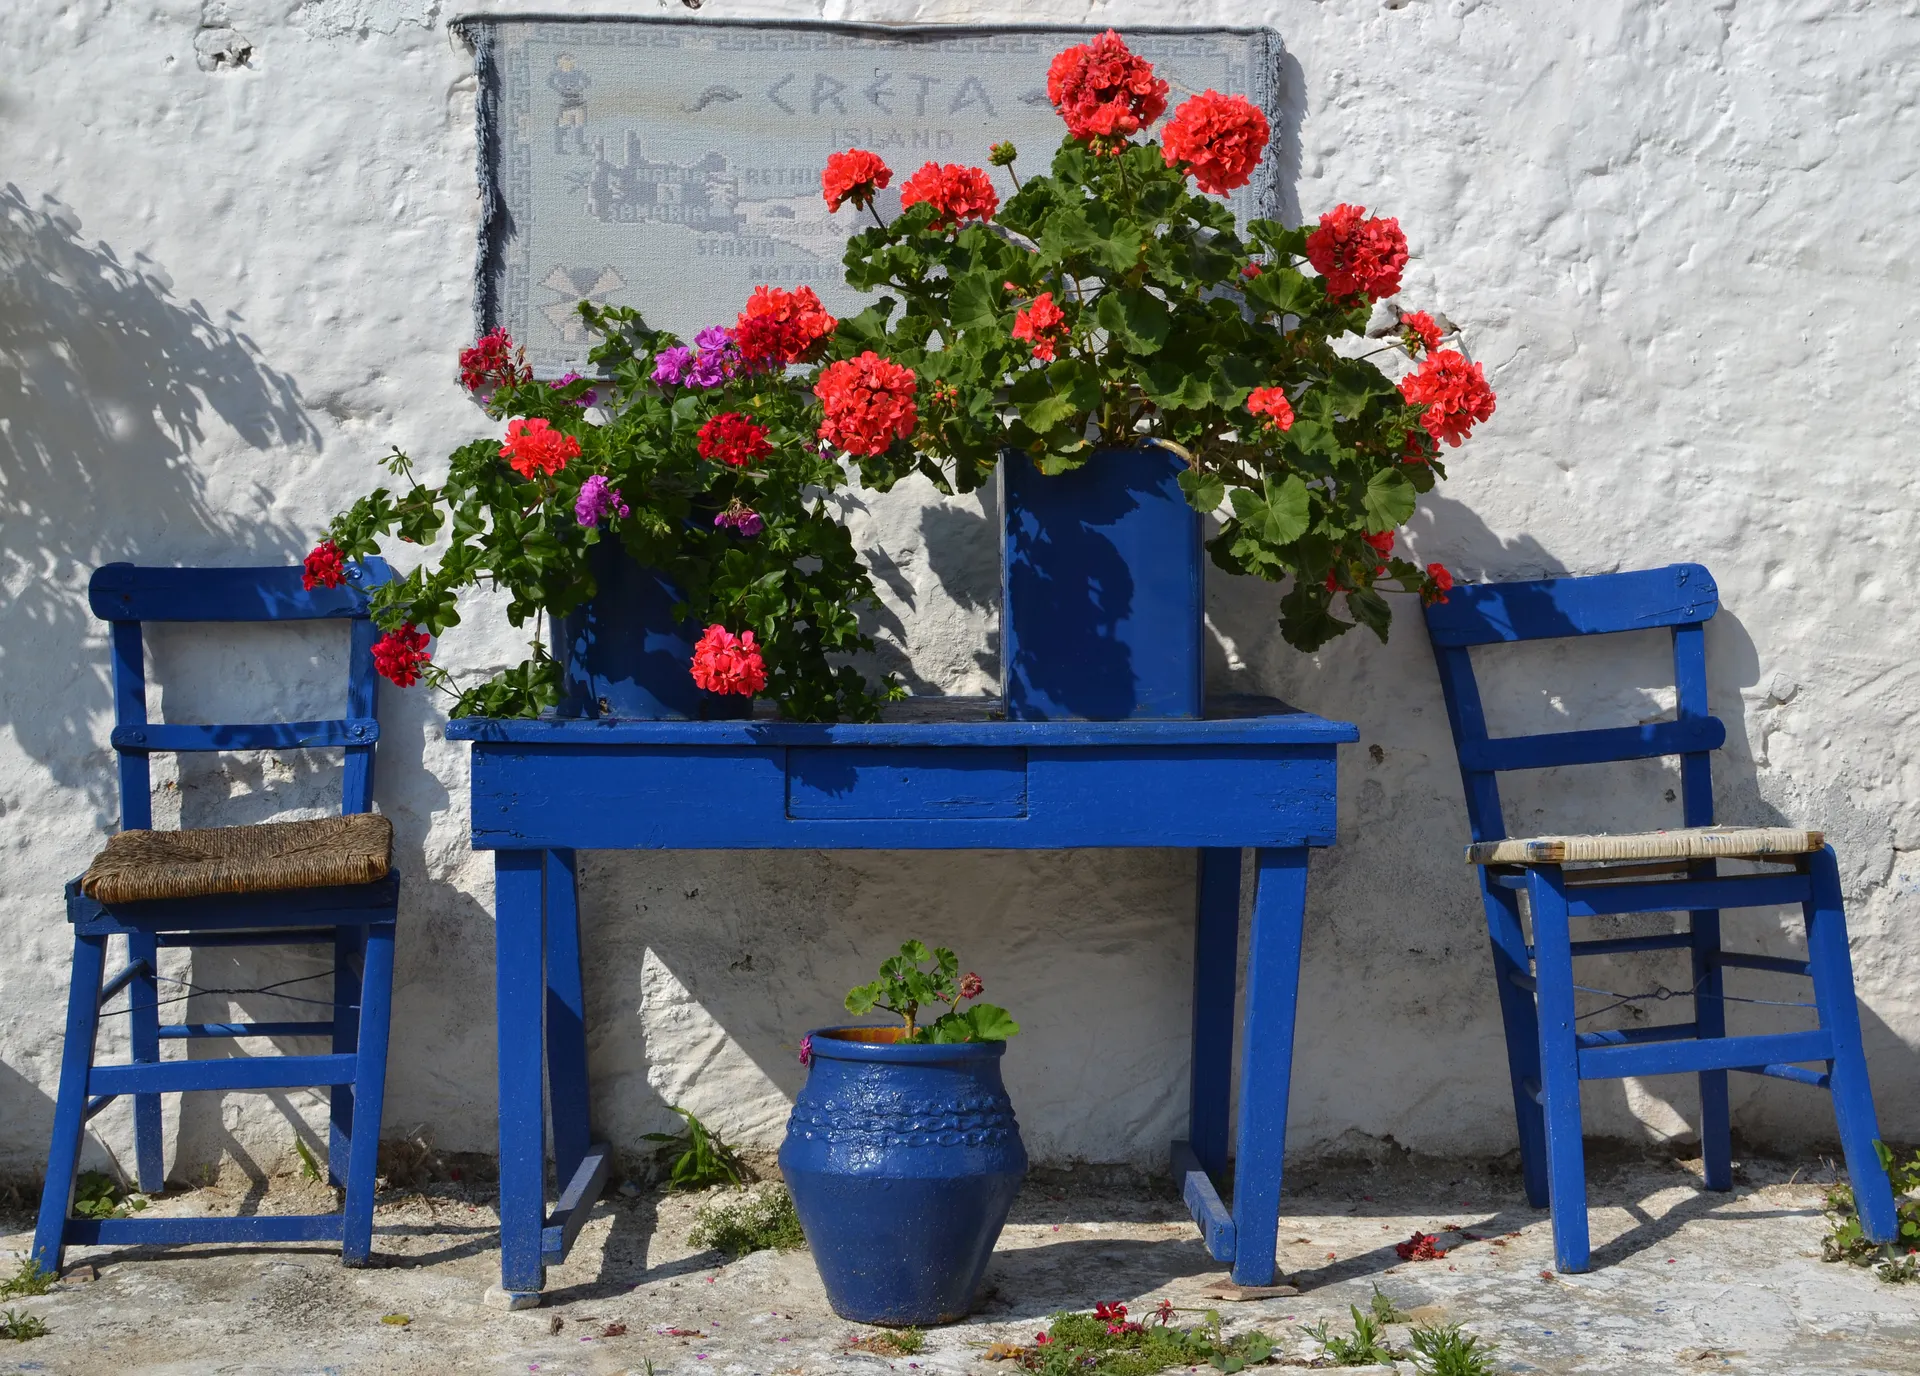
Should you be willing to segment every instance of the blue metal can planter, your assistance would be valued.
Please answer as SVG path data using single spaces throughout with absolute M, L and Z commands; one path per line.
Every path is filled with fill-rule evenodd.
M 1027 1170 L 1027 1157 L 999 1070 L 1005 1042 L 941 1045 L 899 1044 L 895 1027 L 841 1027 L 813 1031 L 810 1075 L 794 1107 L 778 1160 L 831 1303 L 838 1316 L 858 1322 L 894 1326 L 939 1324 L 959 1320 L 972 1310 L 994 1246 Z
M 694 647 L 703 629 L 672 614 L 682 594 L 664 574 L 633 559 L 616 540 L 603 539 L 589 552 L 588 563 L 598 585 L 595 598 L 555 622 L 553 655 L 562 664 L 561 700 L 556 714 L 563 718 L 695 719 L 699 720 L 737 719 L 751 716 L 752 698 L 705 692 L 690 677 Z
M 1160 446 L 1100 450 L 1082 468 L 1052 476 L 1040 473 L 1023 452 L 1006 451 L 999 467 L 1002 514 L 1002 661 L 1005 708 L 1011 720 L 1197 718 L 1204 715 L 1204 580 L 1200 518 L 1177 484 L 1185 461 Z

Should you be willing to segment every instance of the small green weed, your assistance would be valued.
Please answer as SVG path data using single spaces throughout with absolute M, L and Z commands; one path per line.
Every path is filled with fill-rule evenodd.
M 294 1148 L 301 1164 L 301 1177 L 308 1182 L 319 1183 L 323 1178 L 323 1173 L 315 1155 L 303 1140 L 297 1137 L 294 1140 Z
M 14 1275 L 0 1282 L 0 1298 L 44 1295 L 51 1291 L 58 1278 L 52 1273 L 42 1270 L 35 1260 L 28 1258 L 22 1260 Z
M 0 1312 L 0 1338 L 25 1341 L 48 1335 L 50 1331 L 44 1321 L 37 1316 L 27 1312 L 8 1309 Z
M 1052 1317 L 1045 1339 L 1019 1353 L 1021 1364 L 1042 1376 L 1149 1376 L 1172 1367 L 1208 1365 L 1229 1376 L 1270 1359 L 1273 1349 L 1272 1339 L 1257 1331 L 1224 1341 L 1218 1312 L 1206 1311 L 1202 1322 L 1189 1330 L 1171 1327 L 1172 1305 L 1164 1305 L 1155 1314 L 1156 1324 L 1129 1323 L 1125 1304 L 1101 1304 L 1093 1314 L 1059 1313 Z
M 1375 1321 L 1382 1325 L 1407 1322 L 1410 1317 L 1398 1308 L 1375 1284 L 1370 1306 L 1370 1312 Z
M 1424 1376 L 1495 1376 L 1491 1361 L 1492 1345 L 1475 1336 L 1463 1332 L 1458 1324 L 1415 1328 L 1410 1335 L 1411 1350 L 1416 1368 Z
M 689 1111 L 670 1104 L 669 1109 L 683 1118 L 687 1126 L 685 1132 L 676 1134 L 660 1133 L 644 1134 L 645 1139 L 665 1144 L 659 1151 L 664 1154 L 676 1148 L 681 1149 L 670 1166 L 668 1187 L 677 1190 L 699 1190 L 715 1185 L 740 1184 L 746 1179 L 746 1169 L 734 1151 Z
M 1311 1328 L 1301 1328 L 1302 1333 L 1321 1345 L 1323 1354 L 1338 1366 L 1358 1366 L 1391 1363 L 1398 1354 L 1382 1340 L 1381 1327 L 1383 1320 L 1377 1317 L 1379 1300 L 1385 1299 L 1376 1292 L 1375 1312 L 1363 1313 L 1355 1306 L 1350 1306 L 1354 1332 L 1349 1336 L 1339 1337 L 1329 1334 L 1327 1321 L 1323 1319 Z
M 1890 1178 L 1896 1203 L 1897 1240 L 1888 1246 L 1874 1243 L 1864 1237 L 1850 1184 L 1837 1184 L 1828 1191 L 1826 1206 L 1830 1228 L 1822 1243 L 1822 1259 L 1831 1262 L 1843 1261 L 1873 1269 L 1879 1278 L 1892 1284 L 1920 1280 L 1920 1200 L 1907 1197 L 1920 1191 L 1920 1150 L 1909 1160 L 1901 1163 L 1883 1143 L 1875 1142 L 1876 1151 Z
M 727 1194 L 698 1208 L 688 1242 L 695 1247 L 713 1247 L 736 1259 L 761 1249 L 796 1250 L 807 1246 L 791 1196 L 784 1186 L 775 1185 Z
M 82 1217 L 94 1219 L 122 1219 L 148 1206 L 144 1195 L 128 1193 L 113 1177 L 99 1171 L 87 1171 L 80 1174 L 76 1183 L 73 1206 L 74 1213 Z
M 865 1335 L 850 1342 L 849 1349 L 884 1357 L 904 1357 L 920 1355 L 925 1345 L 925 1336 L 919 1328 L 910 1326 L 904 1329 L 884 1331 Z

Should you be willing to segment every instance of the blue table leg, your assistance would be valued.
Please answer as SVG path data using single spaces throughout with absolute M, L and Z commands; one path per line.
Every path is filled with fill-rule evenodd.
M 1224 1180 L 1227 1166 L 1238 947 L 1241 853 L 1238 849 L 1208 848 L 1199 851 L 1194 962 L 1190 1094 L 1189 1143 L 1198 1163 L 1217 1182 Z
M 590 1146 L 586 1036 L 581 947 L 578 922 L 576 856 L 572 850 L 545 851 L 546 933 L 546 1069 L 557 1180 L 564 1186 L 571 1182 Z
M 1274 1282 L 1285 1141 L 1303 933 L 1308 851 L 1305 847 L 1262 849 L 1256 852 L 1257 873 L 1249 951 L 1233 1208 L 1237 1242 L 1232 1279 L 1242 1285 L 1266 1286 Z
M 538 1294 L 544 1283 L 541 1241 L 545 1210 L 545 1134 L 543 1094 L 544 1039 L 543 1016 L 545 1001 L 543 851 L 496 851 L 496 1006 L 499 1091 L 499 1209 L 501 1224 L 501 1286 L 510 1295 Z

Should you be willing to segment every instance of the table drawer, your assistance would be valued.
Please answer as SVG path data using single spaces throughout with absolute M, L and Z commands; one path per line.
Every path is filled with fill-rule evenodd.
M 786 816 L 791 819 L 852 820 L 980 818 L 1024 818 L 1027 814 L 1027 753 L 1026 748 L 972 747 L 789 747 L 786 753 Z

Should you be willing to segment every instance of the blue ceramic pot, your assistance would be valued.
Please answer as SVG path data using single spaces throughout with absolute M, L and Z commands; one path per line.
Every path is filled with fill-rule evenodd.
M 1176 482 L 1185 461 L 1159 446 L 1099 450 L 1086 465 L 1065 474 L 1045 476 L 1019 451 L 1006 451 L 999 467 L 1002 514 L 1002 667 L 1006 712 L 1014 720 L 1196 718 L 1204 715 L 1202 520 Z
M 850 1321 L 895 1326 L 953 1323 L 971 1311 L 996 1241 L 1028 1167 L 1026 1154 L 999 1069 L 1005 1042 L 904 1046 L 893 1041 L 894 1027 L 815 1029 L 809 1077 L 794 1106 L 778 1160 L 834 1311 Z
M 672 615 L 681 593 L 663 574 L 634 560 L 615 539 L 604 539 L 590 549 L 587 561 L 597 583 L 596 597 L 563 618 L 555 618 L 553 655 L 561 663 L 562 685 L 557 715 L 563 718 L 700 719 L 736 719 L 751 716 L 753 699 L 739 695 L 713 694 L 700 689 L 691 678 L 692 653 L 703 628 Z

